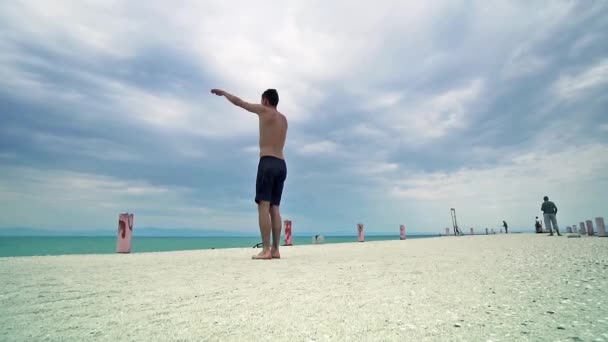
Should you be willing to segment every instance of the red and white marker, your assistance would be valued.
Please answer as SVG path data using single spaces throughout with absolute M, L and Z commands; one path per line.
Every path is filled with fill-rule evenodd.
M 360 242 L 364 242 L 365 239 L 364 234 L 364 225 L 362 224 L 357 224 L 358 236 L 358 241 Z
M 284 246 L 292 246 L 292 221 L 288 220 L 285 220 L 284 222 L 285 236 Z
M 119 215 L 116 253 L 130 253 L 131 249 L 132 234 L 134 218 L 133 214 L 125 213 Z

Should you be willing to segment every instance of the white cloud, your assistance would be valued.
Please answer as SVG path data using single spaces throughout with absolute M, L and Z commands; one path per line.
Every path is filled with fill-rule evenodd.
M 542 150 L 516 155 L 506 156 L 504 161 L 495 166 L 464 168 L 456 171 L 426 173 L 406 171 L 401 178 L 384 179 L 381 183 L 394 200 L 414 201 L 419 210 L 443 210 L 455 206 L 469 215 L 468 222 L 473 225 L 482 225 L 508 216 L 519 227 L 527 227 L 530 215 L 538 215 L 541 197 L 547 195 L 556 200 L 562 208 L 561 215 L 569 220 L 576 219 L 581 215 L 601 215 L 601 205 L 588 205 L 586 196 L 601 196 L 601 191 L 597 192 L 589 189 L 606 189 L 608 185 L 606 178 L 602 176 L 608 172 L 608 160 L 602 156 L 608 155 L 608 145 L 597 143 L 560 149 Z
M 511 56 L 506 66 L 503 71 L 503 77 L 507 80 L 529 75 L 543 70 L 547 66 L 549 62 L 548 58 L 540 57 L 536 55 L 532 54 L 523 55 L 520 49 Z
M 226 229 L 241 230 L 246 227 L 245 222 L 253 222 L 254 209 L 242 212 L 234 208 L 228 210 L 215 207 L 202 206 L 191 200 L 193 189 L 185 187 L 156 185 L 143 180 L 131 179 L 122 179 L 95 174 L 57 170 L 40 170 L 29 168 L 5 167 L 0 172 L 0 203 L 7 210 L 0 219 L 0 226 L 14 225 L 18 222 L 17 226 L 76 228 L 103 228 L 114 227 L 118 213 L 127 211 L 135 213 L 138 226 L 168 227 L 215 228 L 221 227 Z
M 598 62 L 594 65 L 581 72 L 576 75 L 571 74 L 567 75 L 562 75 L 553 85 L 553 90 L 556 95 L 563 99 L 570 100 L 581 96 L 585 91 L 589 91 L 604 84 L 608 83 L 608 59 L 605 59 Z
M 388 117 L 390 121 L 385 123 L 388 129 L 401 133 L 401 137 L 410 143 L 417 144 L 423 143 L 448 135 L 451 129 L 459 129 L 467 126 L 474 111 L 474 106 L 482 93 L 483 81 L 476 79 L 461 87 L 452 89 L 430 97 L 424 97 L 417 103 L 407 103 L 407 101 L 392 108 L 392 114 Z
M 337 144 L 331 141 L 327 140 L 317 142 L 305 144 L 298 148 L 297 152 L 302 155 L 310 156 L 321 155 L 329 155 L 333 154 L 337 152 Z

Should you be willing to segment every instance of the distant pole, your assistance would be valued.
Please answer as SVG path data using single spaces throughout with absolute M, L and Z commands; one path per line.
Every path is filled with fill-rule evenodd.
M 594 236 L 593 222 L 590 220 L 586 220 L 587 232 L 589 236 Z
M 598 232 L 598 236 L 601 237 L 606 237 L 606 231 L 603 217 L 596 217 L 595 222 L 596 220 L 596 225 Z

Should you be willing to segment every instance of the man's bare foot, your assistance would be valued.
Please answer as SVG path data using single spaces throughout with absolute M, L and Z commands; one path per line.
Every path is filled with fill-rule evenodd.
M 256 255 L 252 256 L 252 259 L 255 259 L 268 260 L 272 259 L 272 256 L 270 250 L 265 250 L 267 251 L 263 251 Z
M 275 249 L 271 249 L 271 257 L 274 259 L 279 259 L 281 258 L 280 255 L 279 251 Z

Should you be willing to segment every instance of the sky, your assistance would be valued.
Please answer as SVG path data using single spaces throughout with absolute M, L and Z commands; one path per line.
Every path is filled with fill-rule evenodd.
M 285 153 L 288 169 L 281 209 L 284 219 L 292 219 L 294 231 L 355 232 L 357 223 L 364 223 L 367 233 L 397 231 L 402 223 L 410 231 L 436 233 L 451 225 L 450 208 L 456 208 L 460 229 L 499 227 L 505 219 L 511 228 L 531 231 L 545 194 L 557 204 L 560 228 L 608 213 L 608 1 L 315 1 L 141 1 L 89 0 L 43 2 L 39 1 L 0 1 L 0 227 L 24 227 L 50 229 L 116 229 L 119 212 L 134 212 L 136 227 L 217 229 L 228 231 L 257 231 L 255 181 L 258 159 L 258 118 L 208 91 L 218 87 L 257 104 L 264 89 L 277 88 L 280 98 L 278 108 L 290 121 Z

